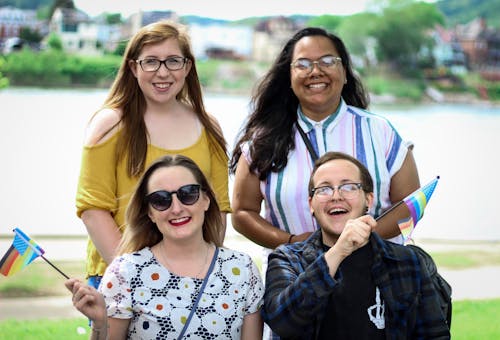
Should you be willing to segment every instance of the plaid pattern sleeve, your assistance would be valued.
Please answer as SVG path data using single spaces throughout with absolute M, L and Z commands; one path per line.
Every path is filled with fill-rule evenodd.
M 314 332 L 317 317 L 324 314 L 322 310 L 328 301 L 328 296 L 336 285 L 338 277 L 332 280 L 321 247 L 311 247 L 306 243 L 284 244 L 269 255 L 268 266 L 266 276 L 266 288 L 264 296 L 264 306 L 262 312 L 264 320 L 275 333 L 285 338 L 291 337 L 310 338 Z M 312 237 L 318 236 L 316 241 L 319 241 L 319 232 Z
M 374 260 L 375 264 L 372 268 L 372 272 L 376 285 L 380 288 L 386 307 L 386 333 L 390 339 L 450 339 L 450 333 L 446 321 L 446 317 L 442 312 L 436 291 L 432 285 L 430 275 L 425 267 L 421 265 L 416 253 L 408 247 L 384 241 L 376 234 L 372 234 L 371 243 L 374 250 Z

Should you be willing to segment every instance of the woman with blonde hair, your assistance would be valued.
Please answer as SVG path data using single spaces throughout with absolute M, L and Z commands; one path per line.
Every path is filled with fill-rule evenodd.
M 260 312 L 264 291 L 259 271 L 249 255 L 222 247 L 219 235 L 221 221 L 220 210 L 208 181 L 198 166 L 190 159 L 182 155 L 161 157 L 149 167 L 141 178 L 127 208 L 127 226 L 116 257 L 105 271 L 99 291 L 75 279 L 68 280 L 65 285 L 73 293 L 73 305 L 92 321 L 92 339 L 179 339 L 183 338 L 210 339 L 261 339 L 263 326 Z
M 87 274 L 90 284 L 97 287 L 104 271 L 114 257 L 123 232 L 126 207 L 135 184 L 147 166 L 159 157 L 169 154 L 183 154 L 193 159 L 207 177 L 216 194 L 223 222 L 218 225 L 218 238 L 221 243 L 225 234 L 225 214 L 230 211 L 228 192 L 228 159 L 225 140 L 217 120 L 206 112 L 203 102 L 201 87 L 196 68 L 194 55 L 191 50 L 189 38 L 183 27 L 170 21 L 160 21 L 141 28 L 129 41 L 119 70 L 108 96 L 101 109 L 92 116 L 87 128 L 82 156 L 81 169 L 76 200 L 77 214 L 85 224 L 89 237 L 87 260 Z

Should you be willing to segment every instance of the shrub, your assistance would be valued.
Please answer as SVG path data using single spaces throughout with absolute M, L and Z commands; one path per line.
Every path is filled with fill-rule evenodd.
M 0 69 L 10 81 L 12 85 L 25 86 L 51 86 L 55 87 L 78 86 L 108 86 L 112 81 L 120 64 L 121 57 L 117 56 L 88 57 L 68 55 L 56 50 L 50 50 L 37 53 L 29 50 L 23 50 L 17 53 L 12 53 L 7 56 L 5 65 Z

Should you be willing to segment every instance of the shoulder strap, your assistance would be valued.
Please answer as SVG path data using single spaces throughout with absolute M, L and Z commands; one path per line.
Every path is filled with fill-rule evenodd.
M 198 305 L 204 290 L 213 269 L 218 256 L 219 248 L 220 247 L 216 247 L 211 263 L 206 275 L 200 288 L 195 301 L 189 315 L 183 328 L 177 339 L 180 340 L 184 335 L 188 327 L 196 309 Z
M 313 161 L 314 163 L 318 158 L 318 156 L 315 151 L 309 139 L 302 128 L 301 127 L 299 123 L 297 121 L 296 126 L 310 154 Z

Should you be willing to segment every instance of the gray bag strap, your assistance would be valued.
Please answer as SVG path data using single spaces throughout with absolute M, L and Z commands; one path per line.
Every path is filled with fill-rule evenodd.
M 189 315 L 183 328 L 180 334 L 177 339 L 178 340 L 182 339 L 182 338 L 188 327 L 192 318 L 201 298 L 203 292 L 213 269 L 218 255 L 219 249 L 220 248 L 216 247 L 210 266 L 197 295 L 197 296 Z

